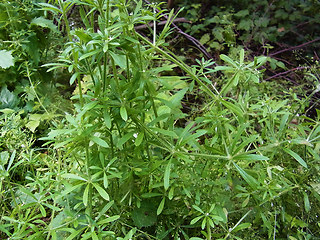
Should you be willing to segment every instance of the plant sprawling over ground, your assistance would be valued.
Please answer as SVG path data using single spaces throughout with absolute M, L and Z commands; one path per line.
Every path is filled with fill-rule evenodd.
M 9 1 L 0 3 L 0 74 L 1 78 L 0 109 L 1 142 L 0 147 L 0 239 L 191 239 L 318 239 L 320 232 L 319 216 L 320 210 L 320 114 L 315 100 L 320 90 L 318 64 L 315 60 L 300 76 L 308 91 L 298 91 L 289 84 L 265 80 L 270 71 L 285 67 L 283 61 L 263 54 L 255 56 L 236 40 L 228 45 L 229 51 L 220 54 L 218 61 L 192 56 L 188 59 L 183 55 L 172 52 L 176 46 L 173 24 L 180 21 L 174 11 L 164 11 L 158 3 L 147 3 L 137 0 L 102 0 L 58 1 Z M 256 23 L 245 10 L 238 9 L 234 21 L 226 15 L 216 15 L 242 29 L 240 40 L 251 38 L 256 47 L 261 38 L 248 28 Z M 206 34 L 199 41 L 193 40 L 197 47 L 209 44 L 211 48 L 222 52 L 227 38 L 227 30 L 215 25 L 214 31 L 222 31 L 223 40 L 210 40 Z M 268 25 L 269 14 L 261 25 L 267 29 L 265 41 L 272 42 L 278 32 Z M 176 28 L 190 39 L 199 32 L 195 28 L 186 33 Z M 189 4 L 185 6 L 191 15 L 195 6 Z M 224 22 L 213 17 L 208 24 Z M 311 107 L 316 112 L 311 116 L 306 114 Z M 285 6 L 285 1 L 279 1 L 279 6 Z

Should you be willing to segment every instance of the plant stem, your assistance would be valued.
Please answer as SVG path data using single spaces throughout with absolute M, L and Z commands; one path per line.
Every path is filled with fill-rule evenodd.
M 210 240 L 211 240 L 212 236 L 211 238 L 211 227 L 208 221 L 207 221 L 206 225 L 207 229 L 207 239 Z

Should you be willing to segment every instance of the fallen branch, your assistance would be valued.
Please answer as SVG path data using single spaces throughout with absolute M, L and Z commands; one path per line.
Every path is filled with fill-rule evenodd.
M 266 81 L 270 80 L 274 78 L 276 78 L 280 76 L 284 75 L 297 70 L 302 70 L 310 67 L 297 67 L 292 69 L 291 69 L 287 71 L 276 74 L 264 80 Z
M 320 41 L 320 38 L 316 38 L 316 39 L 309 41 L 300 45 L 296 46 L 286 49 L 281 50 L 273 53 L 270 53 L 269 56 L 273 56 L 284 52 L 291 51 L 301 48 L 305 47 L 306 46 L 317 41 Z

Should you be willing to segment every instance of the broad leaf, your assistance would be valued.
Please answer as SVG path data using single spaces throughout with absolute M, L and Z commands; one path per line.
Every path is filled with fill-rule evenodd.
M 0 67 L 5 69 L 10 67 L 14 65 L 14 61 L 12 60 L 14 60 L 12 56 L 11 51 L 4 50 L 0 50 Z

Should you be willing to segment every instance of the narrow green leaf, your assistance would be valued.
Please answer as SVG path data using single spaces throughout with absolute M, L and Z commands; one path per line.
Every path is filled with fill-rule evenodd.
M 202 230 L 203 229 L 206 227 L 207 220 L 206 216 L 202 221 L 201 226 Z
M 240 52 L 240 66 L 242 66 L 244 62 L 244 52 L 245 54 L 244 49 L 241 49 Z
M 123 144 L 124 144 L 130 139 L 133 137 L 133 133 L 131 132 L 130 132 L 126 134 L 119 139 L 117 146 L 120 148 L 121 148 Z
M 88 202 L 88 198 L 89 192 L 90 184 L 87 184 L 87 185 L 84 191 L 83 196 L 83 203 L 86 207 Z
M 157 215 L 160 215 L 163 210 L 165 202 L 165 199 L 164 196 L 158 207 L 157 211 Z
M 166 167 L 164 174 L 164 187 L 166 191 L 169 187 L 170 183 L 170 179 L 171 163 L 171 159 L 170 159 Z
M 40 204 L 39 207 L 41 214 L 42 217 L 46 217 L 46 212 L 44 207 Z
M 91 140 L 97 144 L 102 147 L 107 148 L 109 147 L 108 143 L 102 139 L 96 136 L 92 135 L 91 137 L 90 135 L 90 140 Z
M 207 220 L 210 226 L 213 228 L 215 227 L 213 222 L 211 218 L 208 218 Z
M 127 112 L 125 106 L 121 106 L 120 109 L 120 114 L 121 118 L 125 121 L 127 121 L 128 117 Z
M 108 178 L 105 172 L 104 174 L 103 180 L 104 188 L 107 189 L 108 187 Z
M 88 181 L 82 177 L 79 176 L 75 174 L 65 173 L 67 174 L 64 174 L 60 177 L 64 178 L 75 179 L 84 181 Z
M 235 160 L 239 160 L 250 161 L 262 161 L 269 160 L 269 158 L 261 155 L 255 154 L 247 154 L 246 153 L 238 155 L 232 158 Z
M 215 215 L 211 215 L 211 218 L 217 221 L 223 221 L 223 218 L 219 216 Z
M 99 240 L 99 239 L 95 232 L 91 232 L 91 234 L 92 240 Z
M 84 228 L 83 228 L 79 230 L 75 230 L 71 235 L 70 234 L 66 240 L 71 240 L 81 235 L 81 231 L 82 232 Z
M 213 203 L 210 208 L 209 211 L 211 214 L 213 211 L 216 207 L 215 203 Z
M 140 196 L 143 198 L 149 198 L 161 196 L 163 195 L 160 193 L 145 193 Z
M 103 207 L 103 209 L 99 211 L 99 215 L 97 216 L 95 220 L 96 220 L 96 221 L 100 219 L 100 217 L 104 215 L 111 207 L 114 203 L 114 200 L 113 200 L 109 202 Z
M 109 217 L 98 222 L 99 226 L 100 225 L 111 222 L 118 220 L 120 217 L 120 215 L 114 215 L 116 216 Z
M 169 200 L 173 200 L 172 199 L 174 195 L 174 187 L 171 187 L 168 195 Z
M 308 196 L 306 192 L 303 192 L 304 200 L 304 205 L 306 212 L 309 212 L 311 208 Z
M 193 208 L 203 214 L 204 214 L 203 210 L 198 207 L 199 206 L 193 205 L 192 206 Z
M 173 137 L 175 137 L 173 138 L 177 137 L 177 134 L 173 131 L 168 130 L 155 127 L 153 127 L 152 130 L 157 132 L 158 133 L 168 136 Z
M 240 224 L 233 229 L 232 232 L 236 232 L 247 228 L 250 228 L 252 224 L 250 223 L 243 223 L 241 224 Z
M 37 3 L 42 6 L 43 6 L 42 9 L 43 10 L 50 10 L 54 13 L 58 13 L 63 14 L 62 10 L 61 10 L 57 7 L 53 5 L 46 3 Z
M 16 154 L 16 150 L 14 150 L 13 153 L 12 153 L 9 161 L 8 164 L 6 171 L 8 172 L 10 170 L 11 166 L 12 165 Z
M 71 187 L 67 186 L 66 185 L 66 190 L 62 191 L 64 192 L 59 193 L 58 199 L 59 198 L 63 197 L 65 196 L 71 192 L 72 192 L 78 188 L 85 184 L 86 183 L 81 183 L 79 184 L 78 184 L 74 186 Z
M 112 125 L 111 122 L 111 118 L 109 113 L 106 109 L 104 112 L 104 121 L 108 129 L 109 128 L 110 129 Z
M 259 184 L 257 180 L 248 174 L 240 167 L 235 163 L 233 161 L 233 164 L 236 168 L 237 170 L 243 178 L 249 185 L 253 190 L 256 190 Z
M 75 72 L 71 77 L 69 83 L 71 85 L 74 83 L 78 76 L 80 76 L 80 73 L 79 72 Z
M 228 63 L 234 67 L 234 68 L 238 68 L 238 65 L 229 57 L 223 54 L 221 54 L 220 57 L 222 60 Z
M 203 216 L 199 216 L 191 220 L 190 225 L 192 225 L 199 221 Z
M 101 187 L 97 184 L 96 183 L 92 183 L 96 190 L 97 190 L 101 197 L 108 201 L 109 201 L 110 198 L 109 197 L 108 193 Z
M 80 61 L 91 56 L 99 53 L 102 52 L 100 48 L 99 48 L 95 50 L 94 51 L 83 54 L 79 59 L 79 61 Z
M 134 146 L 138 146 L 142 143 L 144 136 L 144 132 L 140 132 L 137 137 L 134 144 L 136 145 Z
M 240 108 L 234 104 L 230 102 L 224 101 L 226 100 L 221 100 L 221 103 L 230 110 L 237 116 L 241 119 L 245 118 L 244 117 L 244 113 L 241 108 Z
M 308 167 L 305 161 L 296 153 L 289 149 L 285 148 L 283 148 L 283 150 L 294 158 L 297 162 L 303 166 L 303 167 L 308 168 Z

